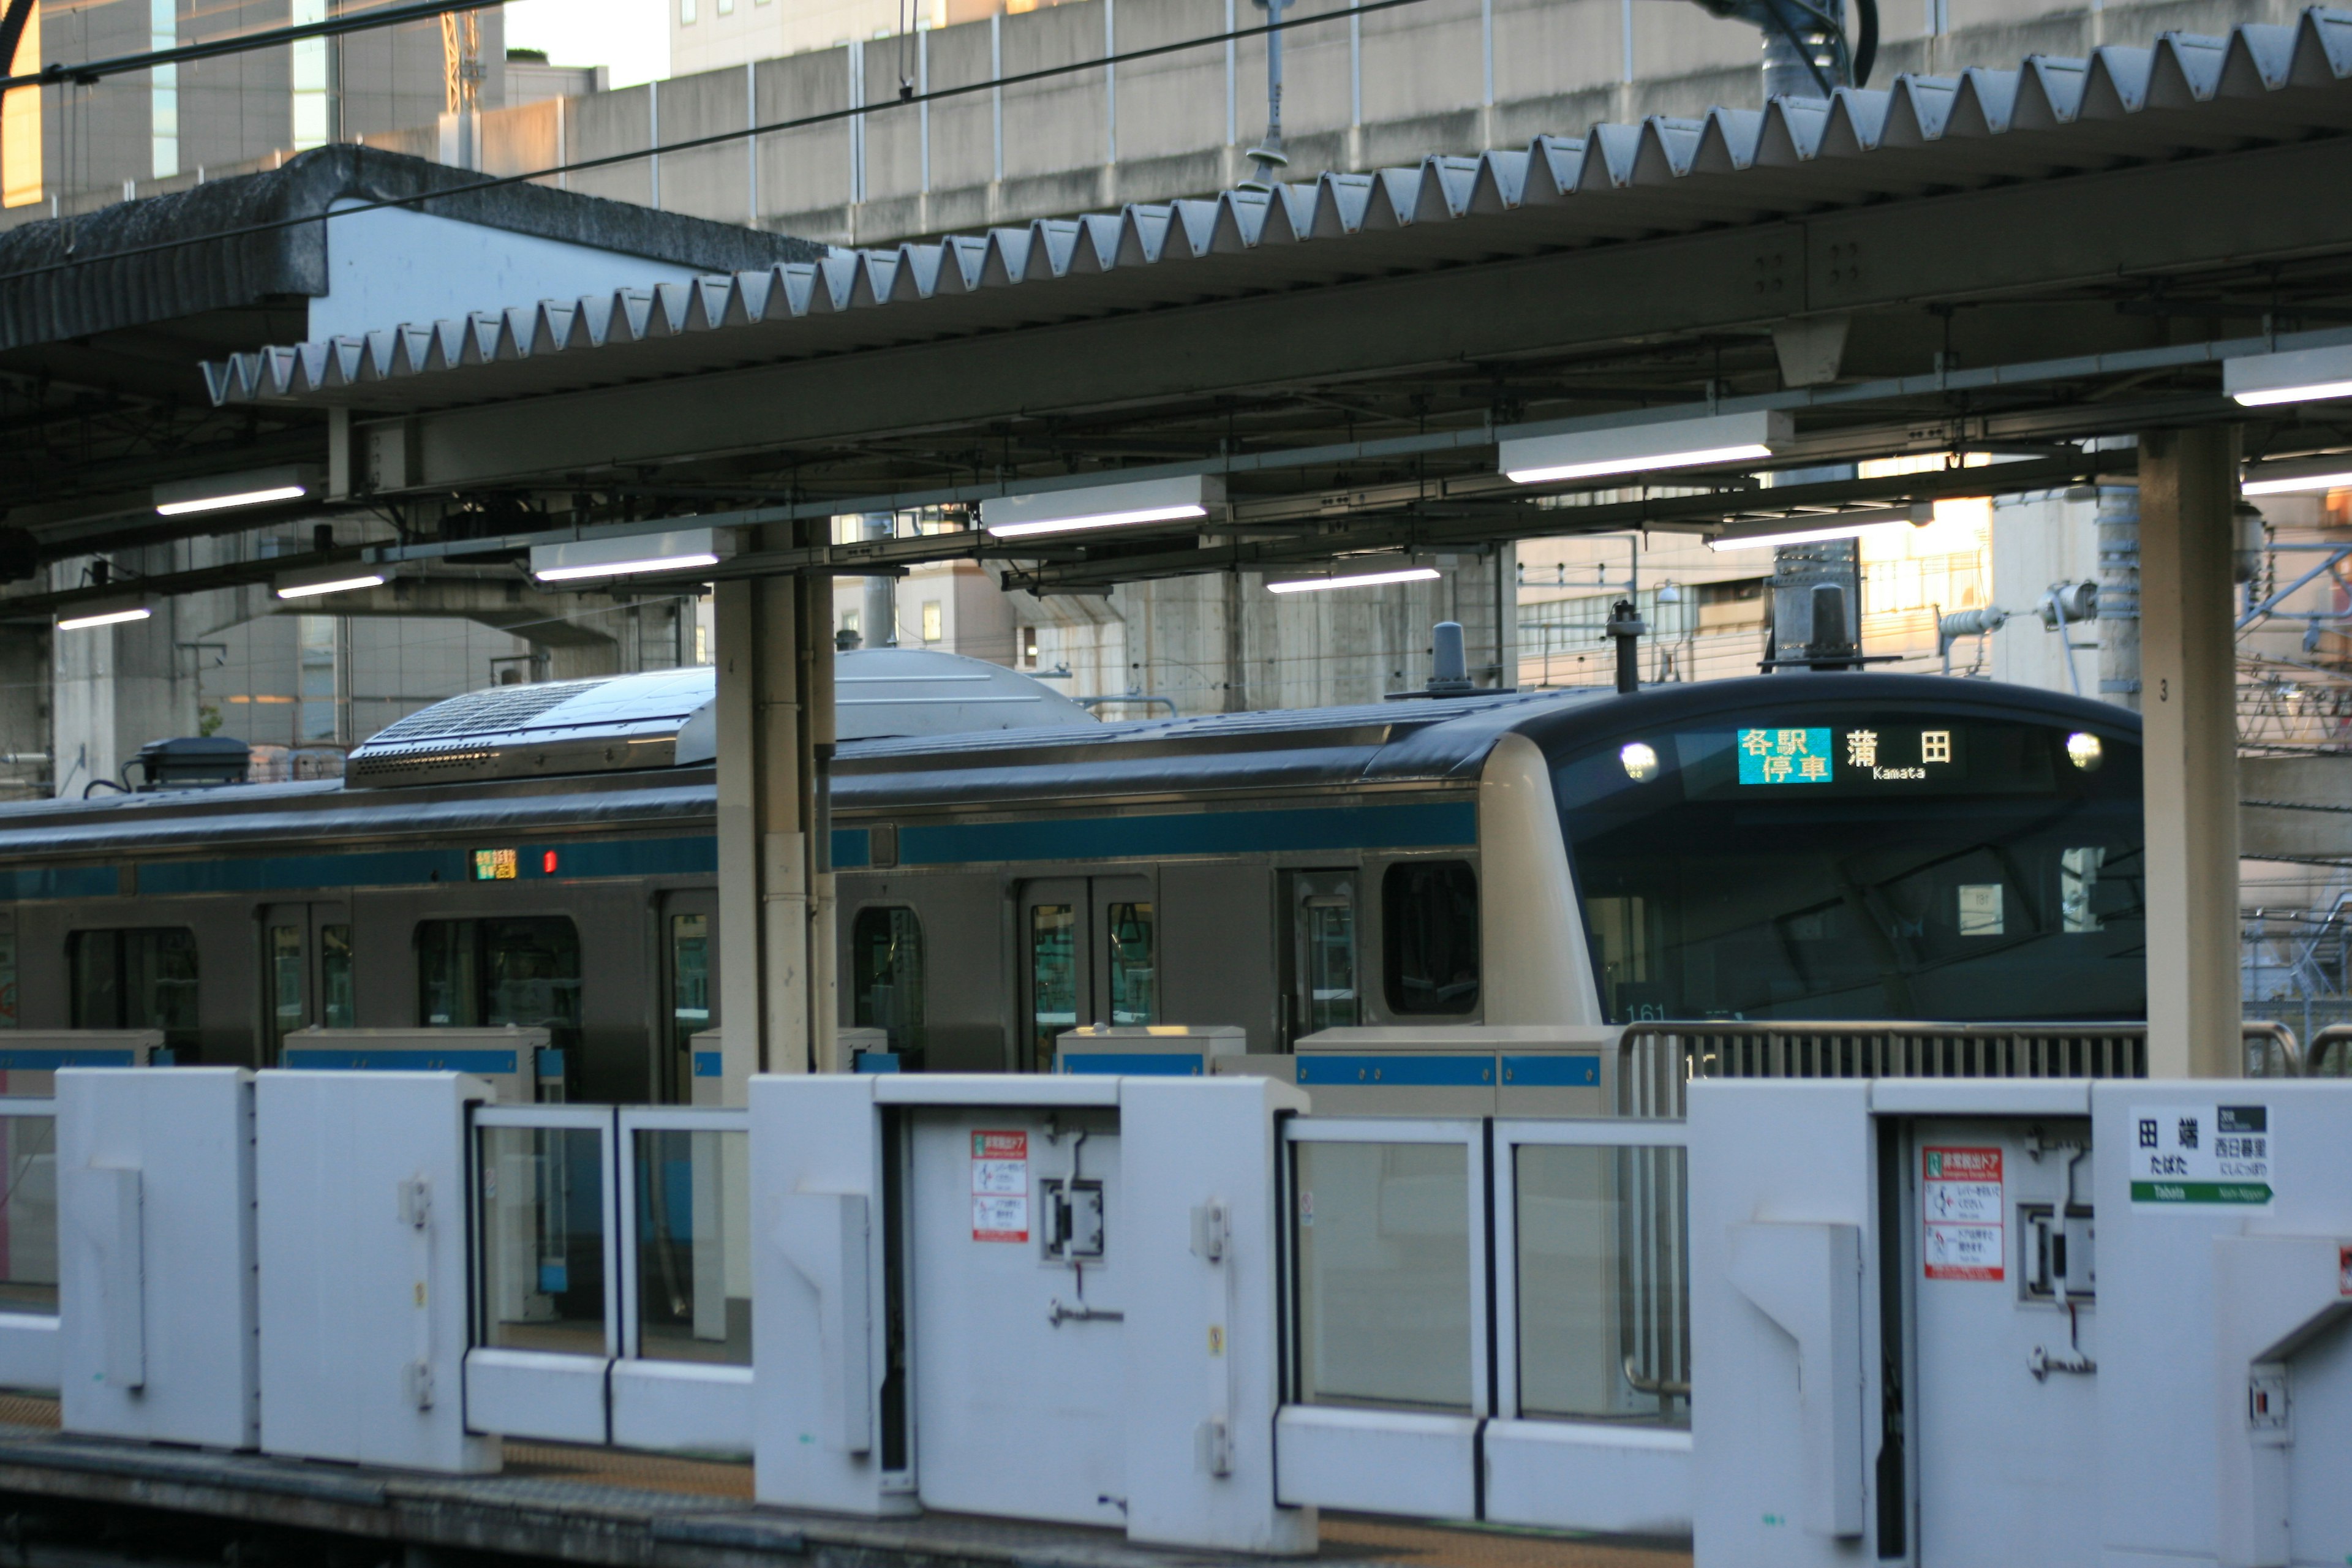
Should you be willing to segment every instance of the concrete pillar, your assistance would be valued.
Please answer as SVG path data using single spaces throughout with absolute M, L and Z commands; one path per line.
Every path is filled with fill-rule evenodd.
M 2153 1077 L 2236 1077 L 2242 1072 L 2238 855 L 2232 559 L 2239 442 L 2233 426 L 2146 434 L 2140 438 L 2139 534 L 2141 706 L 2145 727 L 2149 1071 Z
M 827 827 L 821 768 L 829 763 L 834 729 L 828 579 L 807 577 L 723 582 L 715 590 L 718 746 L 717 767 L 722 1031 L 758 1029 L 757 1047 L 750 1056 L 762 1072 L 836 1070 L 832 875 L 822 849 Z

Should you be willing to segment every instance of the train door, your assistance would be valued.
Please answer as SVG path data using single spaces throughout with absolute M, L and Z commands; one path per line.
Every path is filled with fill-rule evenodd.
M 278 903 L 263 908 L 260 923 L 260 1065 L 274 1066 L 278 1062 L 285 1035 L 305 1027 L 351 1028 L 357 1026 L 354 992 L 352 925 L 346 903 Z
M 666 893 L 660 902 L 661 988 L 655 1032 L 662 1043 L 658 1079 L 660 1098 L 680 1103 L 693 1102 L 694 1036 L 719 1026 L 717 894 L 709 890 Z M 702 1064 L 715 1074 L 716 1061 Z
M 1046 879 L 1024 885 L 1019 927 L 1024 959 L 1024 1055 L 1018 1066 L 1026 1070 L 1053 1071 L 1055 1040 L 1062 1032 L 1082 1024 L 1142 1025 L 1159 1021 L 1158 931 L 1155 889 L 1149 876 Z
M 1358 967 L 1358 887 L 1361 877 L 1356 869 L 1292 871 L 1285 874 L 1289 937 L 1283 957 L 1286 974 L 1284 1013 L 1286 1045 L 1305 1035 L 1362 1023 Z

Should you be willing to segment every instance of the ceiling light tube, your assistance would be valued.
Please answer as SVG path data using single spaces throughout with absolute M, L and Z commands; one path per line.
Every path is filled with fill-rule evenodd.
M 215 476 L 156 485 L 152 491 L 154 510 L 162 516 L 179 516 L 264 505 L 299 500 L 313 493 L 317 487 L 317 470 L 306 466 L 295 465 Z
M 1720 552 L 1857 538 L 1883 530 L 1905 526 L 1917 526 L 1932 520 L 1932 509 L 1923 518 L 1907 510 L 1824 515 L 1814 524 L 1793 518 L 1729 529 L 1707 540 L 1709 549 Z
M 352 560 L 332 564 L 310 567 L 280 574 L 274 579 L 274 592 L 279 599 L 289 600 L 380 586 L 389 580 L 390 569 Z
M 1793 433 L 1789 414 L 1778 411 L 1666 418 L 1649 423 L 1524 437 L 1504 435 L 1497 444 L 1499 470 L 1516 483 L 1535 484 L 1769 459 Z
M 2223 362 L 2224 391 L 2241 405 L 2258 406 L 2352 397 L 2352 345 L 2235 357 Z
M 1443 574 L 1436 568 L 1391 557 L 1383 559 L 1360 557 L 1333 562 L 1326 574 L 1267 581 L 1265 586 L 1271 593 L 1285 594 L 1369 586 L 1439 579 Z
M 1217 475 L 1200 474 L 987 499 L 981 505 L 982 527 L 992 536 L 1003 539 L 1206 518 L 1224 500 L 1223 479 Z
M 530 574 L 541 583 L 578 581 L 714 566 L 734 553 L 733 535 L 726 530 L 704 528 L 605 539 L 573 541 L 531 548 Z
M 2270 461 L 2248 467 L 2242 483 L 2242 495 L 2250 498 L 2286 494 L 2320 492 L 2340 489 L 2352 489 L 2352 453 L 2336 453 L 2315 458 Z
M 143 620 L 152 617 L 152 608 L 140 599 L 117 598 L 96 601 L 60 610 L 55 622 L 55 630 L 61 631 L 86 629 Z

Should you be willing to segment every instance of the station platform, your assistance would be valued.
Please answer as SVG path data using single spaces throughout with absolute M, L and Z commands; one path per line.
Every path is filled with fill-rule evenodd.
M 616 1450 L 508 1441 L 503 1474 L 466 1479 L 68 1436 L 60 1433 L 55 1399 L 0 1393 L 0 1509 L 19 1548 L 36 1540 L 80 1548 L 79 1562 L 94 1547 L 121 1552 L 123 1562 L 343 1562 L 351 1550 L 397 1550 L 406 1568 L 498 1560 L 658 1568 L 771 1568 L 804 1563 L 865 1568 L 1196 1568 L 1259 1559 L 1136 1547 L 1111 1531 L 936 1514 L 906 1521 L 866 1521 L 754 1506 L 751 1465 Z M 1325 1512 L 1318 1562 L 1409 1568 L 1687 1568 L 1688 1542 L 1412 1522 Z

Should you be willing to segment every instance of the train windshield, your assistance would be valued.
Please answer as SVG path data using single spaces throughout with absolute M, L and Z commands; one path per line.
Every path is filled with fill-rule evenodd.
M 1973 1022 L 2139 1019 L 2146 1008 L 2140 755 L 2137 742 L 2116 732 L 1909 713 L 1769 714 L 1623 736 L 1559 764 L 1554 777 L 1602 1002 L 1611 1021 L 1801 1018 L 1882 1018 Z

